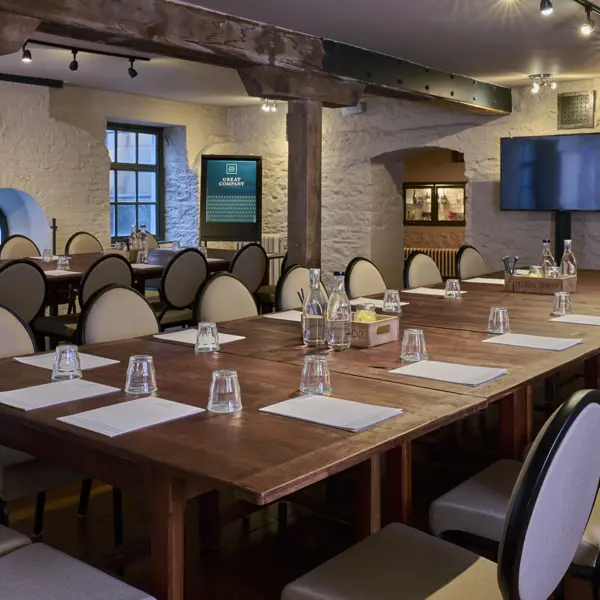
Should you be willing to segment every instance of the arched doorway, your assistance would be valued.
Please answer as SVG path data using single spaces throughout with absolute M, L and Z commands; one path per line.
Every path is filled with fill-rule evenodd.
M 20 234 L 33 240 L 40 249 L 50 247 L 51 237 L 48 220 L 45 213 L 33 197 L 26 193 L 12 188 L 0 188 L 0 230 L 3 240 L 7 235 Z

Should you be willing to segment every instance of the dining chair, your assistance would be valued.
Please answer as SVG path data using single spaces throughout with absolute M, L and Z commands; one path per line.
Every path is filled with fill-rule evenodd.
M 386 284 L 379 270 L 375 264 L 366 258 L 360 257 L 356 257 L 348 264 L 345 274 L 345 285 L 349 298 L 356 298 L 373 294 L 383 294 L 387 288 Z
M 540 432 L 521 470 L 510 501 L 497 564 L 459 546 L 404 525 L 392 524 L 288 585 L 283 591 L 282 600 L 398 600 L 457 600 L 546 600 L 559 585 L 576 552 L 596 496 L 600 473 L 600 390 L 584 390 L 573 395 L 551 418 L 549 425 Z
M 27 324 L 31 324 L 37 316 L 41 314 L 44 306 L 47 292 L 47 279 L 42 269 L 32 261 L 25 259 L 16 259 L 0 267 L 0 304 L 11 309 L 19 315 Z
M 18 549 L 31 544 L 30 538 L 23 534 L 4 525 L 0 525 L 0 557 L 4 556 Z
M 302 308 L 302 303 L 299 296 L 299 292 L 304 292 L 305 296 L 308 292 L 309 286 L 309 269 L 295 265 L 288 268 L 286 272 L 282 274 L 278 282 L 275 295 L 275 304 L 277 312 Z M 328 295 L 323 284 L 321 282 L 321 289 L 326 299 Z
M 41 256 L 40 250 L 34 242 L 29 238 L 20 234 L 16 234 L 6 238 L 0 246 L 0 259 L 20 259 L 24 258 L 37 257 Z
M 146 229 L 146 234 L 147 246 L 148 250 L 159 248 L 160 248 L 160 245 L 158 241 L 154 235 L 147 230 Z M 138 230 L 137 233 L 139 234 L 142 230 Z
M 208 262 L 201 252 L 193 248 L 187 248 L 177 253 L 169 262 L 164 270 L 159 289 L 160 301 L 151 305 L 157 316 L 161 328 L 181 326 L 192 323 L 193 317 L 193 308 L 199 289 L 208 276 Z
M 114 254 L 99 257 L 87 270 L 84 274 L 79 285 L 78 297 L 81 310 L 93 295 L 100 290 L 110 285 L 116 284 L 128 287 L 132 287 L 133 273 L 130 263 L 122 256 Z M 51 337 L 51 347 L 59 340 L 72 340 L 76 334 L 79 315 L 75 314 L 68 314 L 48 317 L 44 316 L 37 318 L 34 323 L 34 328 L 38 334 Z
M 247 244 L 237 251 L 230 263 L 229 272 L 245 284 L 251 294 L 255 294 L 263 281 L 268 269 L 268 257 L 262 245 L 255 242 Z
M 9 307 L 0 305 L 0 358 L 10 357 L 30 354 L 36 352 L 36 343 L 34 335 L 27 323 L 22 319 L 20 315 Z
M 456 277 L 461 280 L 465 280 L 487 274 L 491 272 L 483 257 L 477 249 L 469 245 L 463 245 L 458 250 L 455 261 L 455 269 Z
M 25 544 L 0 557 L 0 598 L 14 600 L 155 600 L 152 596 L 129 585 L 110 575 L 44 544 Z M 20 539 L 13 543 L 21 543 Z
M 438 268 L 434 260 L 425 253 L 418 251 L 414 251 L 409 255 L 405 261 L 404 270 L 404 288 L 406 289 L 432 285 L 442 283 L 442 277 Z
M 232 274 L 225 272 L 221 272 L 213 275 L 203 284 L 198 293 L 194 309 L 194 323 L 204 321 L 216 323 L 256 316 L 258 312 L 255 300 L 244 283 Z
M 69 255 L 87 253 L 94 253 L 103 252 L 103 247 L 99 240 L 94 236 L 88 232 L 80 231 L 71 236 L 66 243 L 65 248 L 65 255 Z
M 142 336 L 155 334 L 159 332 L 158 322 L 151 306 L 141 294 L 132 288 L 122 285 L 114 284 L 99 290 L 87 301 L 80 315 L 76 337 L 81 344 L 93 344 L 128 339 Z
M 256 296 L 261 306 L 261 312 L 270 311 L 274 310 L 276 305 L 276 295 L 277 283 L 273 284 L 261 285 L 256 292 Z M 288 270 L 288 251 L 286 251 L 282 260 L 279 272 L 279 278 Z

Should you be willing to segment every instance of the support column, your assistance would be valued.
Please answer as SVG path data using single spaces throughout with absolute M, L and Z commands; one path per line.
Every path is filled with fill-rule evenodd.
M 287 128 L 288 140 L 288 265 L 298 264 L 302 266 L 320 268 L 321 264 L 321 174 L 322 144 L 322 102 L 315 100 L 302 99 L 288 102 Z

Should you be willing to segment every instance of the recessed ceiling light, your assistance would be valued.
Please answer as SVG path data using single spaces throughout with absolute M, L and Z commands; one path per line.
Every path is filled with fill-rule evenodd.
M 552 14 L 553 10 L 553 5 L 551 0 L 541 0 L 540 3 L 540 10 L 543 15 L 548 16 Z
M 27 44 L 24 44 L 22 50 L 22 61 L 26 63 L 31 63 L 32 61 L 32 56 L 31 51 L 27 48 Z

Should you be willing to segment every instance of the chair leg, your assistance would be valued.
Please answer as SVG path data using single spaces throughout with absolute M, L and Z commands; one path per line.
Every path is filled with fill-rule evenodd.
M 592 582 L 592 596 L 593 600 L 600 600 L 600 580 L 596 576 Z
M 43 533 L 45 505 L 46 495 L 45 491 L 37 492 L 36 498 L 36 502 L 34 520 L 34 527 L 33 536 L 37 538 L 41 537 Z
M 4 500 L 0 499 L 0 525 L 6 526 L 7 527 L 9 526 L 9 522 L 8 505 Z
M 123 540 L 124 536 L 123 531 L 123 522 L 122 499 L 122 493 L 119 488 L 113 487 L 113 534 L 115 547 L 123 546 Z
M 83 517 L 87 516 L 91 491 L 92 479 L 86 479 L 81 482 L 80 499 L 79 498 L 78 512 L 78 516 Z

